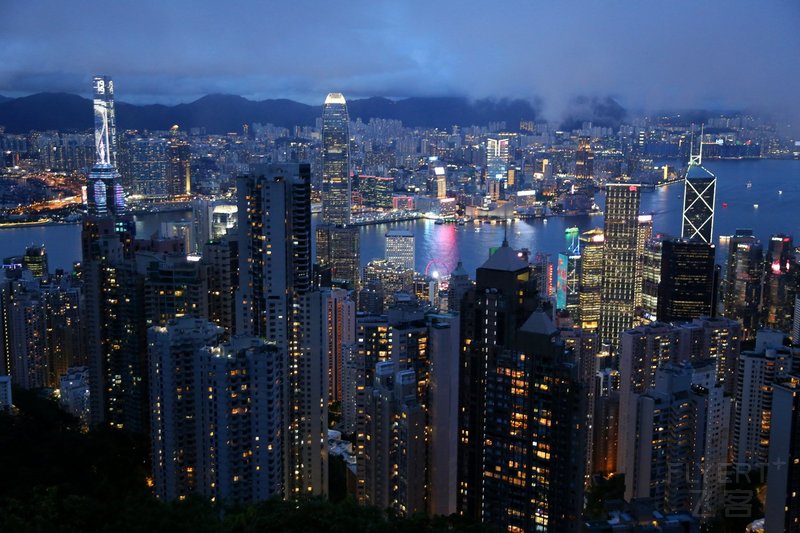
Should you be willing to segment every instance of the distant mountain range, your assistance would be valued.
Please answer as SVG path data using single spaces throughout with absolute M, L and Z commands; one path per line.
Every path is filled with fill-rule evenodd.
M 206 96 L 190 103 L 171 106 L 161 105 L 135 105 L 122 102 L 116 102 L 117 129 L 122 130 L 166 130 L 176 123 L 183 129 L 203 127 L 210 133 L 223 133 L 241 130 L 244 123 L 270 123 L 278 126 L 313 125 L 322 112 L 322 106 L 312 106 L 286 99 L 255 101 L 238 96 L 217 94 Z M 395 101 L 386 98 L 374 97 L 347 102 L 351 120 L 359 118 L 366 122 L 371 118 L 399 119 L 408 127 L 436 127 L 448 129 L 455 125 L 485 125 L 491 122 L 505 121 L 509 129 L 516 129 L 521 120 L 535 120 L 541 116 L 538 109 L 525 100 L 473 100 L 457 97 L 415 97 Z M 0 96 L 0 124 L 9 133 L 24 133 L 34 130 L 86 131 L 92 127 L 92 101 L 74 94 L 58 93 L 40 93 L 24 97 L 10 99 Z

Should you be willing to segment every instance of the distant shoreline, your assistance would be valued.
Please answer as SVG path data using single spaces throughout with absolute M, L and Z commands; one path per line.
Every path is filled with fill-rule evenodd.
M 0 230 L 5 229 L 10 229 L 30 227 L 43 227 L 50 226 L 71 225 L 80 224 L 80 221 L 58 221 L 48 220 L 46 221 L 15 222 L 0 222 Z

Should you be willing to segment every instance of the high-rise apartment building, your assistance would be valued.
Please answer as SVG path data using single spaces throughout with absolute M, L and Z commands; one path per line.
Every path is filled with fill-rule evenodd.
M 606 198 L 604 232 L 603 272 L 601 298 L 601 312 L 599 329 L 601 340 L 608 343 L 614 348 L 619 346 L 619 334 L 633 326 L 638 269 L 638 222 L 640 202 L 640 186 L 633 184 L 612 183 L 606 185 Z
M 327 332 L 327 345 L 326 349 L 328 361 L 328 397 L 331 402 L 341 402 L 343 398 L 345 360 L 355 348 L 356 342 L 355 336 L 356 328 L 356 304 L 350 299 L 347 291 L 337 288 L 323 291 Z
M 327 489 L 327 439 L 328 373 L 327 369 L 325 313 L 321 295 L 312 282 L 311 249 L 310 165 L 285 163 L 253 166 L 249 175 L 238 178 L 237 185 L 239 213 L 239 266 L 240 280 L 237 319 L 237 331 L 243 334 L 260 337 L 275 345 L 288 370 L 288 440 L 286 454 L 289 471 L 286 495 L 290 497 L 325 493 Z
M 773 385 L 772 420 L 769 441 L 769 448 L 764 531 L 796 531 L 800 526 L 800 459 L 800 392 L 800 375 L 792 374 Z
M 340 93 L 329 93 L 326 98 L 323 106 L 322 127 L 322 185 L 323 223 L 337 225 L 346 225 L 350 223 L 351 215 L 351 191 L 349 145 L 350 141 L 349 130 L 349 119 L 345 97 Z
M 292 435 L 291 411 L 287 404 L 292 393 L 290 371 L 285 365 L 286 359 L 277 346 L 258 338 L 246 336 L 235 336 L 227 343 L 199 349 L 195 365 L 199 367 L 199 383 L 195 390 L 200 393 L 200 431 L 197 442 L 201 449 L 198 478 L 204 487 L 204 494 L 213 501 L 230 502 L 235 505 L 267 500 L 276 497 L 295 497 L 298 491 L 292 491 L 292 479 L 298 475 L 294 470 L 311 467 L 291 462 L 291 447 L 297 446 L 296 435 Z
M 732 454 L 733 462 L 751 467 L 760 467 L 766 464 L 769 456 L 773 387 L 784 375 L 793 369 L 795 355 L 791 349 L 782 347 L 769 347 L 763 350 L 742 352 L 737 365 L 737 377 L 735 395 L 732 441 Z
M 183 499 L 194 493 L 202 494 L 206 492 L 201 471 L 202 455 L 213 453 L 201 446 L 205 436 L 201 431 L 201 408 L 207 392 L 200 387 L 202 364 L 197 360 L 200 348 L 215 345 L 223 332 L 221 328 L 201 318 L 184 317 L 170 320 L 167 324 L 150 327 L 148 334 L 148 354 L 151 456 L 152 460 L 154 488 L 156 496 L 163 500 Z M 229 413 L 219 413 L 223 418 Z

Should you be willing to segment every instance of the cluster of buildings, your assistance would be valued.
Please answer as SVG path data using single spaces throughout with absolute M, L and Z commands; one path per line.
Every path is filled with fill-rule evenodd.
M 386 207 L 397 199 L 375 175 L 352 176 L 353 133 L 342 94 L 328 94 L 321 119 L 320 185 L 317 189 L 311 164 L 286 161 L 250 165 L 236 180 L 236 210 L 214 219 L 211 205 L 199 203 L 203 238 L 188 244 L 184 236 L 139 238 L 126 204 L 116 147 L 111 80 L 95 79 L 96 158 L 87 180 L 87 213 L 82 222 L 82 261 L 74 273 L 49 273 L 44 249 L 30 248 L 22 258 L 8 258 L 0 286 L 1 351 L 0 408 L 10 404 L 9 382 L 24 388 L 58 390 L 61 402 L 90 426 L 106 426 L 150 436 L 154 495 L 165 501 L 200 495 L 217 502 L 236 504 L 329 493 L 329 461 L 345 458 L 348 490 L 358 502 L 401 514 L 463 515 L 508 531 L 638 531 L 655 524 L 663 531 L 693 531 L 755 503 L 756 493 L 732 495 L 730 473 L 766 473 L 765 530 L 796 530 L 800 519 L 797 467 L 799 353 L 790 343 L 800 338 L 795 251 L 791 237 L 776 234 L 765 246 L 746 229 L 729 238 L 724 269 L 717 266 L 713 232 L 716 179 L 693 153 L 686 177 L 681 236 L 654 235 L 651 216 L 640 215 L 641 183 L 606 182 L 605 226 L 583 233 L 570 229 L 557 265 L 555 294 L 550 294 L 549 266 L 502 241 L 472 276 L 460 266 L 441 282 L 415 272 L 414 234 L 396 230 L 386 235 L 386 255 L 361 267 L 359 230 L 353 224 L 354 201 Z M 499 135 L 486 141 L 487 197 L 501 203 L 526 180 L 509 155 L 516 140 Z M 177 134 L 165 147 L 169 162 L 166 195 L 192 192 L 185 141 Z M 607 508 L 606 516 L 584 517 L 588 489 L 604 481 L 622 477 L 626 504 Z M 576 150 L 574 178 L 579 191 L 593 188 L 597 159 L 591 143 L 583 139 Z M 431 199 L 446 200 L 451 192 L 450 169 L 433 162 L 424 180 Z M 395 133 L 402 128 L 388 120 L 355 127 Z M 322 223 L 312 228 L 313 191 L 320 190 Z M 553 177 L 548 161 L 537 181 Z

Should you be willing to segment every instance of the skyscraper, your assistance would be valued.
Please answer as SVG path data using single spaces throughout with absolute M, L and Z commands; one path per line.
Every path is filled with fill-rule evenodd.
M 606 185 L 606 198 L 604 232 L 603 272 L 601 302 L 601 312 L 599 330 L 601 341 L 610 343 L 612 348 L 618 346 L 620 333 L 630 328 L 633 324 L 638 268 L 637 242 L 640 199 L 640 186 L 633 184 L 611 183 Z
M 579 296 L 580 318 L 579 322 L 582 329 L 593 331 L 598 329 L 601 313 L 601 302 L 603 271 L 603 254 L 605 237 L 602 230 L 596 228 L 583 233 L 580 238 L 582 244 L 581 265 L 579 280 Z
M 328 93 L 323 107 L 322 126 L 322 155 L 323 171 L 322 188 L 323 222 L 336 225 L 346 225 L 350 223 L 351 188 L 350 175 L 349 142 L 349 119 L 345 97 L 340 93 Z
M 594 169 L 593 165 L 594 159 L 594 154 L 591 147 L 591 141 L 587 138 L 581 138 L 578 143 L 578 147 L 576 151 L 575 168 L 575 175 L 578 180 L 592 179 Z
M 580 241 L 578 237 L 578 227 L 567 228 L 565 233 L 567 249 L 558 255 L 556 299 L 556 309 L 568 311 L 573 320 L 577 323 L 580 319 L 580 278 L 581 264 Z
M 87 201 L 90 215 L 121 214 L 124 210 L 125 205 L 122 187 L 119 183 L 120 175 L 116 168 L 116 132 L 114 106 L 114 92 L 112 80 L 106 76 L 95 76 L 93 81 L 94 97 L 94 118 L 96 161 L 88 177 L 87 186 Z
M 690 155 L 690 160 L 685 179 L 684 198 L 681 237 L 693 241 L 698 241 L 712 244 L 713 240 L 714 209 L 716 185 L 716 176 L 708 170 L 702 166 L 702 138 L 698 155 Z
M 800 526 L 800 464 L 798 450 L 800 450 L 800 374 L 791 374 L 773 386 L 772 419 L 769 441 L 769 454 L 765 511 L 765 531 L 796 531 Z
M 706 316 L 713 316 L 715 312 L 714 305 L 716 301 L 715 265 L 715 245 L 702 241 L 692 241 L 667 239 L 662 242 L 660 282 L 658 288 L 657 317 L 660 322 L 683 322 Z
M 207 393 L 200 389 L 200 366 L 197 355 L 200 348 L 215 345 L 223 332 L 221 328 L 201 318 L 183 317 L 171 320 L 163 326 L 153 326 L 148 331 L 148 353 L 150 410 L 150 440 L 155 494 L 159 499 L 168 500 L 183 499 L 193 493 L 203 494 L 205 481 L 200 474 L 201 456 L 209 452 L 200 446 L 201 410 L 202 402 Z
M 761 243 L 753 234 L 751 230 L 739 230 L 729 239 L 725 281 L 724 302 L 724 316 L 742 322 L 744 339 L 754 338 L 759 325 L 760 314 L 759 307 L 761 302 L 763 249 Z
M 167 171 L 166 175 L 167 187 L 167 195 L 172 196 L 190 194 L 191 190 L 191 155 L 189 143 L 185 139 L 180 137 L 178 131 L 178 126 L 176 125 L 171 128 L 171 137 L 167 146 Z
M 316 263 L 322 267 L 330 269 L 332 282 L 336 285 L 345 287 L 350 290 L 357 291 L 360 286 L 360 232 L 358 226 L 335 226 L 331 224 L 322 224 L 316 227 Z
M 405 230 L 391 230 L 385 234 L 385 259 L 405 269 L 415 270 L 415 238 L 412 232 Z
M 766 253 L 761 307 L 762 311 L 762 322 L 765 327 L 789 333 L 793 324 L 794 302 L 797 289 L 797 266 L 792 238 L 786 235 L 773 235 L 770 239 Z
M 237 179 L 239 215 L 239 264 L 240 280 L 237 319 L 237 332 L 258 337 L 274 343 L 288 370 L 288 434 L 287 453 L 289 473 L 286 493 L 288 497 L 326 493 L 327 487 L 327 370 L 325 314 L 321 294 L 312 284 L 311 249 L 310 165 L 285 163 L 253 166 L 250 174 Z

